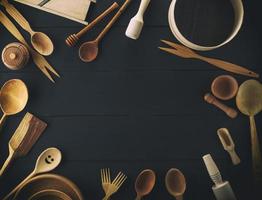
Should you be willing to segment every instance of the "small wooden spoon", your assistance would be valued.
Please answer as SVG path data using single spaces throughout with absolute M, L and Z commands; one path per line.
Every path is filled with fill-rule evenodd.
M 152 190 L 155 184 L 156 177 L 154 171 L 147 169 L 148 170 L 143 170 L 138 176 L 135 183 L 135 188 L 137 195 L 136 200 L 138 200 L 142 199 L 142 197 L 149 194 Z
M 129 4 L 132 1 L 130 0 L 126 0 L 125 2 L 112 19 L 104 29 L 98 36 L 95 40 L 83 43 L 80 47 L 79 50 L 79 56 L 82 61 L 86 62 L 90 62 L 96 59 L 96 58 L 98 54 L 98 47 L 99 43 L 105 35 L 110 29 L 123 12 Z
M 183 174 L 180 170 L 173 168 L 167 172 L 165 180 L 166 187 L 169 193 L 173 196 L 178 200 L 183 200 L 183 194 L 185 193 L 186 187 L 186 182 L 185 178 Z
M 55 169 L 60 163 L 62 159 L 62 155 L 59 149 L 55 148 L 49 148 L 42 152 L 38 158 L 36 163 L 35 168 L 31 174 L 29 175 L 5 197 L 3 200 L 7 200 L 12 195 L 19 189 L 30 179 L 37 175 L 42 173 L 46 173 L 51 171 Z
M 54 49 L 54 47 L 52 42 L 50 38 L 45 34 L 41 32 L 37 32 L 33 31 L 29 23 L 17 9 L 11 4 L 6 0 L 2 0 L 1 2 L 2 4 L 5 8 L 8 13 L 16 20 L 19 25 L 31 35 L 31 41 L 32 45 L 36 51 L 37 51 L 41 54 L 47 56 L 47 55 L 51 55 Z
M 5 83 L 1 89 L 0 94 L 0 106 L 3 112 L 3 115 L 0 121 L 0 128 L 1 128 L 7 116 L 16 114 L 22 111 L 25 107 L 27 103 L 28 99 L 28 92 L 27 88 L 25 84 L 22 80 L 16 79 L 11 79 Z

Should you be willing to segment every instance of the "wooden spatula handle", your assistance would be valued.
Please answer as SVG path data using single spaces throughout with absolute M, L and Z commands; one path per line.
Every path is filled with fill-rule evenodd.
M 234 118 L 236 117 L 238 113 L 237 112 L 235 109 L 229 107 L 222 103 L 218 100 L 212 95 L 208 93 L 209 94 L 206 94 L 204 98 L 206 102 L 207 102 L 214 105 L 219 108 L 226 113 L 229 117 Z
M 231 158 L 232 162 L 234 165 L 238 165 L 241 161 L 239 157 L 235 151 L 235 150 L 231 151 L 228 151 L 229 154 Z
M 0 178 L 2 176 L 12 161 L 14 157 L 14 151 L 10 150 L 9 151 L 9 155 L 5 162 L 4 163 L 0 171 Z
M 115 15 L 107 25 L 104 29 L 99 35 L 96 39 L 96 42 L 99 42 L 110 29 L 117 20 L 127 7 L 131 1 L 132 0 L 126 0 L 125 2 L 118 11 Z

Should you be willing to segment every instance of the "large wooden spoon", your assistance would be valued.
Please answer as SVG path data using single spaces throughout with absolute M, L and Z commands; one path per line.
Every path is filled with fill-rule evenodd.
M 11 196 L 18 190 L 30 179 L 39 174 L 46 173 L 51 171 L 55 169 L 60 163 L 62 159 L 62 155 L 59 149 L 55 148 L 49 148 L 47 149 L 41 153 L 36 162 L 35 168 L 30 175 L 29 175 L 5 197 L 3 200 L 7 200 Z
M 166 175 L 165 180 L 166 187 L 169 193 L 177 199 L 175 200 L 183 200 L 183 195 L 186 189 L 186 182 L 185 178 L 183 174 L 180 170 L 173 168 L 169 170 Z
M 260 112 L 262 111 L 262 86 L 258 81 L 254 80 L 249 80 L 245 82 L 239 87 L 239 90 L 236 98 L 236 102 L 237 106 L 242 113 L 250 117 L 251 138 L 252 154 L 253 168 L 255 183 L 262 186 L 262 161 L 259 142 L 257 132 L 255 120 L 254 116 Z
M 5 83 L 1 89 L 0 94 L 0 106 L 3 112 L 3 115 L 0 121 L 0 128 L 1 128 L 7 116 L 16 114 L 22 111 L 25 107 L 27 103 L 28 99 L 28 92 L 27 88 L 25 84 L 22 80 L 16 79 L 11 79 Z
M 155 184 L 156 177 L 154 171 L 147 169 L 148 170 L 143 170 L 138 176 L 135 183 L 135 188 L 137 195 L 136 200 L 140 200 L 143 196 L 148 195 L 152 190 Z

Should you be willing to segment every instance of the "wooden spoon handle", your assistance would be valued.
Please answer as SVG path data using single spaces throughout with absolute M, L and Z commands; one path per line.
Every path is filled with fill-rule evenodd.
M 8 157 L 4 163 L 0 171 L 0 178 L 2 176 L 8 167 L 11 163 L 14 158 L 14 151 L 10 151 L 12 152 L 9 152 L 9 156 Z
M 118 3 L 116 2 L 114 2 L 111 6 L 100 15 L 94 20 L 84 28 L 75 35 L 79 38 L 83 36 L 86 32 L 92 28 L 98 23 L 105 17 L 118 7 L 119 7 Z
M 259 76 L 258 74 L 245 68 L 238 65 L 234 64 L 224 61 L 218 59 L 208 58 L 201 56 L 196 57 L 215 66 L 217 66 L 217 67 L 230 72 L 243 75 L 250 77 L 258 78 Z
M 16 192 L 30 179 L 35 176 L 35 172 L 34 171 L 28 176 L 26 177 L 28 178 L 26 178 L 18 185 L 7 195 L 5 196 L 3 200 L 8 200 L 11 196 L 15 194 L 15 192 Z M 14 199 L 16 198 L 15 196 Z
M 257 132 L 256 125 L 255 121 L 254 116 L 250 116 L 250 120 L 251 138 L 251 143 L 252 153 L 253 169 L 255 182 L 256 184 L 261 186 L 262 184 L 262 160 L 261 155 L 259 142 Z
M 0 121 L 0 131 L 2 128 L 4 123 L 7 116 L 8 115 L 4 114 L 3 115 Z
M 32 31 L 30 24 L 28 22 L 23 16 L 12 4 L 8 3 L 8 1 L 4 0 L 3 0 L 3 4 L 8 14 L 10 14 L 10 16 L 12 16 L 15 21 L 25 30 L 31 34 L 33 33 L 33 29 Z
M 96 39 L 97 44 L 105 35 L 110 29 L 117 20 L 127 7 L 131 1 L 132 0 L 126 0 L 125 2 L 118 11 L 115 15 L 107 25 L 104 29 L 98 36 Z
M 214 105 L 219 108 L 226 113 L 229 117 L 234 118 L 236 117 L 238 113 L 237 112 L 235 109 L 229 107 L 217 100 L 214 96 L 210 94 L 206 94 L 204 98 L 206 102 L 207 102 Z
M 177 195 L 179 196 L 175 196 L 176 200 L 183 200 L 183 195 Z
M 141 200 L 143 198 L 141 196 L 137 195 L 138 196 L 134 199 L 137 200 Z

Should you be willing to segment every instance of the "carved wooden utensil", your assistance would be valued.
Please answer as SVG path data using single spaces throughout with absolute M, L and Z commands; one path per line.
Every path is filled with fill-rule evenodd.
M 65 41 L 68 46 L 71 47 L 75 45 L 78 41 L 85 33 L 91 29 L 98 23 L 114 10 L 119 6 L 115 1 L 110 7 L 101 14 L 94 20 L 80 31 L 77 33 L 71 35 L 67 37 L 66 41 Z
M 9 155 L 5 162 L 0 171 L 0 175 L 1 177 L 11 163 L 13 159 L 17 158 L 18 157 L 22 157 L 28 154 L 28 153 L 41 135 L 47 126 L 47 124 L 33 115 L 29 113 L 26 113 L 26 114 L 16 130 L 9 142 Z
M 218 100 L 212 95 L 209 93 L 207 93 L 204 97 L 204 99 L 207 103 L 212 104 L 223 111 L 231 118 L 236 118 L 238 114 L 238 112 L 234 109 L 229 107 L 222 103 Z
M 235 145 L 233 140 L 227 128 L 221 128 L 217 130 L 217 133 L 222 144 L 225 150 L 226 151 L 228 152 L 231 158 L 232 162 L 234 165 L 238 165 L 241 162 L 240 159 L 235 150 Z

